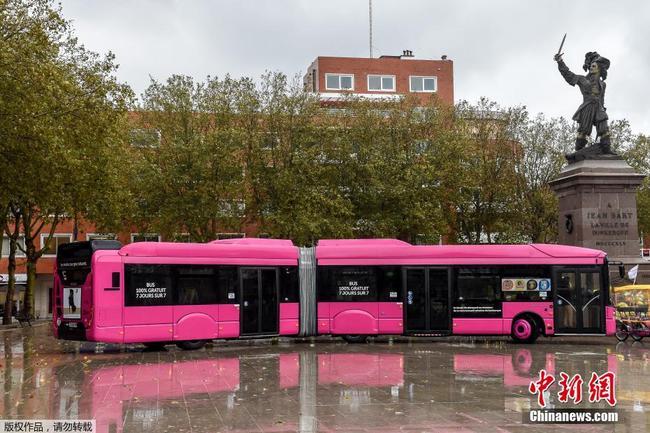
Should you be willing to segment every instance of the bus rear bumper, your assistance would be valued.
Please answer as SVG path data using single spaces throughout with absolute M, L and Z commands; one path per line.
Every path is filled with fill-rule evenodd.
M 57 329 L 57 338 L 65 340 L 82 341 L 87 341 L 86 330 L 84 326 L 81 322 L 62 322 Z

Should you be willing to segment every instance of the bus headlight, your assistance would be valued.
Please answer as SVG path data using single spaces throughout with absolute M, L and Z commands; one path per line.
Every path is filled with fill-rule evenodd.
M 56 324 L 58 328 L 61 324 L 61 318 L 57 318 L 56 323 Z

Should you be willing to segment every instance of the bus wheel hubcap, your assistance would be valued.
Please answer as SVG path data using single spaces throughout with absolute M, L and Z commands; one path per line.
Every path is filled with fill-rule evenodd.
M 527 320 L 521 319 L 515 323 L 514 332 L 516 337 L 521 339 L 525 339 L 530 337 L 532 331 L 530 323 Z

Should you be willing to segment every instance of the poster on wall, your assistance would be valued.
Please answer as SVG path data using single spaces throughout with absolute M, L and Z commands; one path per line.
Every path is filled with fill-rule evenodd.
M 77 319 L 81 318 L 81 287 L 68 287 L 64 289 L 63 304 L 63 317 L 66 318 Z

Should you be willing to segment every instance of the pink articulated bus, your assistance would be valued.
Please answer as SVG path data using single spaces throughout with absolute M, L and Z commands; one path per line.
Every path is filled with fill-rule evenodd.
M 152 347 L 173 343 L 184 349 L 197 349 L 210 340 L 252 337 L 338 335 L 351 342 L 361 342 L 371 335 L 441 336 L 450 335 L 510 335 L 516 342 L 533 342 L 540 335 L 613 335 L 615 331 L 614 310 L 610 304 L 606 255 L 602 251 L 558 245 L 483 245 L 417 246 L 391 239 L 345 240 L 321 240 L 315 248 L 298 248 L 289 240 L 251 239 L 230 239 L 201 244 L 144 242 L 122 246 L 116 241 L 91 241 L 62 245 L 58 251 L 54 285 L 53 329 L 57 338 L 116 343 L 143 343 Z
M 299 330 L 298 250 L 291 241 L 244 239 L 237 241 L 224 240 L 203 244 L 142 242 L 121 247 L 116 241 L 97 241 L 73 243 L 59 247 L 54 284 L 54 332 L 59 338 L 116 343 L 143 343 L 152 346 L 174 343 L 185 349 L 201 348 L 208 340 L 254 336 L 297 335 Z

